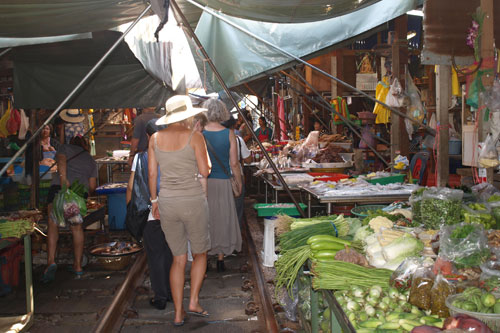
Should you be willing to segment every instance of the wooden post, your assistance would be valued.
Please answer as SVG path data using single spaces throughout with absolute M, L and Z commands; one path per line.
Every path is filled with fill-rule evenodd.
M 392 65 L 393 77 L 398 79 L 404 90 L 405 84 L 405 65 L 408 61 L 408 52 L 406 39 L 407 31 L 407 15 L 402 15 L 394 20 L 396 37 L 392 47 Z M 409 156 L 409 141 L 408 136 L 403 118 L 391 112 L 391 162 L 397 156 L 398 152 L 404 156 Z M 400 108 L 400 112 L 405 112 L 405 108 Z
M 437 174 L 436 186 L 444 187 L 448 183 L 449 173 L 449 116 L 448 109 L 450 96 L 451 74 L 451 66 L 447 65 L 438 65 L 437 73 L 436 94 L 437 103 L 436 112 L 436 116 L 438 124 L 438 131 L 435 139 L 438 140 L 437 153 L 438 151 L 437 170 Z
M 32 171 L 31 187 L 30 204 L 30 208 L 38 208 L 39 204 L 39 191 L 40 175 L 39 171 L 40 159 L 40 136 L 32 142 Z M 32 108 L 31 113 L 30 125 L 31 127 L 31 133 L 34 133 L 39 126 L 37 114 L 38 110 Z
M 494 49 L 494 6 L 493 0 L 480 0 L 481 9 L 485 15 L 482 28 L 480 52 L 484 65 L 485 63 L 484 59 L 490 59 L 494 57 L 495 50 Z M 489 127 L 488 122 L 484 123 L 484 113 L 481 113 L 479 118 L 478 131 L 478 137 L 480 142 L 484 142 L 489 132 Z M 482 76 L 483 86 L 487 89 L 493 85 L 494 79 L 494 74 L 486 74 Z M 494 168 L 487 168 L 487 180 L 489 183 L 493 183 L 494 173 Z M 480 98 L 479 105 L 485 104 Z

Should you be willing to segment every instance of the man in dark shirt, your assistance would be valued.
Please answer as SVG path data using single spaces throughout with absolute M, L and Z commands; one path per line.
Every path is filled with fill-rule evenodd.
M 147 151 L 148 140 L 146 132 L 146 126 L 149 121 L 154 118 L 158 118 L 161 116 L 155 113 L 155 106 L 150 108 L 144 108 L 142 114 L 137 117 L 134 122 L 134 130 L 131 142 L 130 152 L 129 156 L 128 163 L 131 167 L 134 156 L 137 152 Z

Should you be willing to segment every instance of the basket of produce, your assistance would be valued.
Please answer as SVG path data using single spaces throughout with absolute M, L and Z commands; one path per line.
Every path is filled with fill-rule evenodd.
M 446 300 L 446 304 L 452 316 L 459 314 L 465 314 L 478 319 L 486 324 L 491 329 L 497 333 L 500 329 L 500 293 L 490 293 L 478 288 L 471 287 L 466 289 L 463 293 L 449 296 Z
M 361 206 L 357 206 L 351 209 L 351 213 L 356 216 L 364 218 L 368 216 L 369 215 L 368 212 L 373 211 L 381 210 L 387 206 L 385 205 L 363 205 Z
M 254 207 L 257 211 L 259 217 L 274 216 L 284 214 L 291 216 L 301 216 L 296 207 L 293 203 L 279 203 L 271 204 L 261 203 L 259 204 L 255 204 Z M 307 207 L 307 205 L 299 203 L 300 206 L 304 211 Z
M 137 243 L 126 241 L 117 241 L 113 242 L 95 245 L 89 248 L 89 253 L 97 258 L 97 265 L 104 269 L 116 271 L 125 269 L 131 261 L 132 255 L 142 251 L 143 248 Z

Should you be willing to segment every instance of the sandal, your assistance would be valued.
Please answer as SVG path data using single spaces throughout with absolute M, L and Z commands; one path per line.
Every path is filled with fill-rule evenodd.
M 47 283 L 51 282 L 55 280 L 55 276 L 57 269 L 57 264 L 53 263 L 54 264 L 49 265 L 43 275 L 41 280 L 43 283 Z

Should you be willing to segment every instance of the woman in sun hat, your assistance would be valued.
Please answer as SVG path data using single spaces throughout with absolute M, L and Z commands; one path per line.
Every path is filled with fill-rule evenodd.
M 64 121 L 64 125 L 61 129 L 60 137 L 63 145 L 65 143 L 69 143 L 72 138 L 78 135 L 84 136 L 84 129 L 83 120 L 85 119 L 85 115 L 82 114 L 79 109 L 63 109 L 60 114 L 60 118 Z
M 210 315 L 199 305 L 199 294 L 206 270 L 207 251 L 210 247 L 210 240 L 208 226 L 208 207 L 206 194 L 198 177 L 207 178 L 210 173 L 210 166 L 207 150 L 203 136 L 199 131 L 191 131 L 192 117 L 207 109 L 194 108 L 189 97 L 184 95 L 177 95 L 170 98 L 166 103 L 166 114 L 157 120 L 156 125 L 168 125 L 168 127 L 153 134 L 149 141 L 148 156 L 149 184 L 153 217 L 159 219 L 168 244 L 174 257 L 170 272 L 170 285 L 175 311 L 174 326 L 183 326 L 186 312 L 183 308 L 183 294 L 188 245 L 189 240 L 194 258 L 191 269 L 190 299 L 187 313 L 204 317 Z M 158 166 L 160 167 L 160 191 L 158 196 L 155 195 L 156 191 Z

